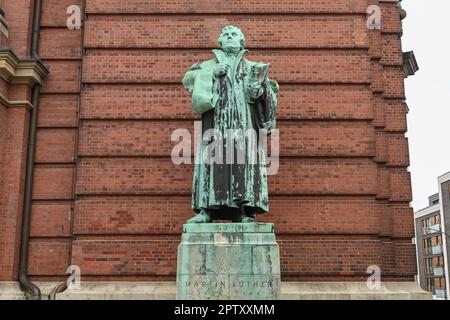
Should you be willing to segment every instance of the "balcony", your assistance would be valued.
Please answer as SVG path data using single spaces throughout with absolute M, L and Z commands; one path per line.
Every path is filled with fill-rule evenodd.
M 446 290 L 440 289 L 436 289 L 433 296 L 438 299 L 445 299 L 446 297 Z
M 441 225 L 439 224 L 436 224 L 428 226 L 425 230 L 425 234 L 430 234 L 439 233 L 441 230 Z
M 444 272 L 443 273 L 443 268 L 441 267 L 436 267 L 432 268 L 433 271 L 432 272 L 435 277 L 442 276 L 443 276 Z
M 433 255 L 442 255 L 442 246 L 440 245 L 436 245 L 429 248 L 429 253 Z

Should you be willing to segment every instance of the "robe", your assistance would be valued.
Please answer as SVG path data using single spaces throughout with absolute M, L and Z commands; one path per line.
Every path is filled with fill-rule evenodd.
M 203 208 L 214 214 L 216 219 L 230 219 L 234 214 L 239 214 L 244 210 L 247 215 L 268 213 L 269 207 L 268 190 L 265 157 L 265 146 L 259 143 L 262 135 L 268 135 L 276 126 L 277 93 L 279 88 L 277 83 L 267 77 L 262 83 L 263 93 L 258 99 L 249 98 L 246 89 L 251 77 L 251 67 L 257 63 L 248 60 L 243 57 L 248 51 L 244 49 L 236 55 L 230 54 L 220 50 L 213 50 L 216 58 L 191 66 L 182 80 L 184 86 L 192 95 L 193 110 L 202 116 L 202 133 L 207 133 L 209 129 L 214 129 L 219 131 L 223 139 L 221 143 L 223 161 L 218 163 L 204 161 L 205 154 L 218 156 L 215 148 L 212 152 L 211 143 L 217 140 L 217 136 L 214 135 L 205 140 L 201 139 L 197 148 L 192 189 L 192 210 L 198 214 Z M 216 78 L 213 73 L 214 67 L 217 63 L 227 63 L 230 67 L 228 73 L 222 77 Z M 231 139 L 228 129 L 235 129 L 239 138 L 230 142 L 226 139 Z M 255 129 L 256 139 L 246 134 L 241 135 L 247 129 Z M 240 151 L 245 155 L 245 161 L 237 159 Z

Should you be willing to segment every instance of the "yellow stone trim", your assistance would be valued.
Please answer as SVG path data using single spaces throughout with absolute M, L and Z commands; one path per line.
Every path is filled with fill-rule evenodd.
M 25 58 L 19 59 L 12 51 L 8 50 L 2 50 L 0 53 L 0 76 L 4 79 L 9 83 L 16 84 L 25 84 L 32 86 L 36 84 L 43 85 L 44 81 L 48 74 L 48 69 L 42 64 L 40 60 Z
M 33 105 L 28 101 L 11 101 L 7 99 L 4 95 L 0 93 L 0 103 L 7 107 L 24 107 L 28 109 L 32 109 L 33 107 Z

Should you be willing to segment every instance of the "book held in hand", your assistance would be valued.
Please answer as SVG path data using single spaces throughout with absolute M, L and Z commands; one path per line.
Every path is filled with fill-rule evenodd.
M 268 75 L 269 68 L 270 64 L 262 63 L 257 63 L 256 65 L 252 66 L 251 71 L 251 81 L 254 82 L 258 82 L 261 84 L 264 82 Z

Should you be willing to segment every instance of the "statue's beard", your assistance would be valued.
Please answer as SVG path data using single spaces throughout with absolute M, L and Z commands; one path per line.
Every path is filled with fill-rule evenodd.
M 228 44 L 224 44 L 222 48 L 223 50 L 224 51 L 228 53 L 236 53 L 240 52 L 241 48 L 242 47 L 238 44 L 230 43 Z

